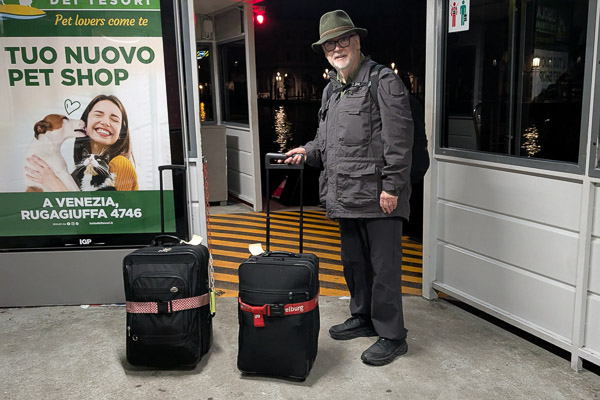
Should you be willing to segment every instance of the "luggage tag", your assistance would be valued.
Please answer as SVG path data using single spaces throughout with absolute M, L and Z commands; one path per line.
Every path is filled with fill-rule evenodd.
M 214 289 L 211 289 L 210 292 L 210 312 L 213 316 L 216 312 L 216 293 Z
M 256 243 L 254 244 L 250 244 L 249 246 L 249 250 L 252 255 L 256 256 L 261 254 L 265 252 L 260 243 Z
M 203 239 L 202 236 L 198 235 L 193 235 L 190 241 L 181 241 L 189 245 L 193 245 L 195 246 L 200 245 Z

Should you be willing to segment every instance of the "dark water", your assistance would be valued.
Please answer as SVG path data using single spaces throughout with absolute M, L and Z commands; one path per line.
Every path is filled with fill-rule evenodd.
M 263 196 L 266 192 L 266 179 L 264 165 L 264 158 L 267 152 L 281 153 L 304 144 L 315 137 L 318 126 L 317 114 L 320 106 L 320 102 L 297 101 L 281 101 L 259 100 L 258 104 L 259 112 L 259 131 L 263 189 Z M 293 171 L 270 170 L 270 193 L 287 177 L 286 184 L 280 202 L 285 205 L 299 205 L 298 172 Z M 319 170 L 309 166 L 305 169 L 304 192 L 304 205 L 315 205 L 319 203 L 318 194 L 318 180 Z
M 314 139 L 318 125 L 317 115 L 319 110 L 320 102 L 273 101 L 267 100 L 262 100 L 258 102 L 259 110 L 259 128 L 261 151 L 267 150 L 263 153 L 277 151 L 285 151 L 303 144 Z

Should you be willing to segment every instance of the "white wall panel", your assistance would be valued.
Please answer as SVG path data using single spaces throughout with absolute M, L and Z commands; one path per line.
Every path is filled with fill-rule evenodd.
M 572 324 L 575 299 L 575 289 L 569 286 L 547 278 L 471 253 L 450 245 L 438 244 L 437 281 L 468 294 L 522 320 L 530 322 L 539 327 L 563 338 L 568 342 L 572 342 Z
M 579 231 L 579 213 L 581 198 L 581 185 L 574 183 L 541 177 L 451 163 L 440 163 L 438 187 L 438 197 L 447 200 L 503 214 L 534 221 L 574 231 Z
M 535 223 L 491 213 L 476 209 L 440 201 L 438 205 L 438 238 L 444 241 L 477 253 L 560 281 L 575 286 L 577 261 L 578 239 L 577 234 Z
M 252 142 L 252 138 L 251 134 L 248 129 L 239 129 L 231 126 L 227 126 L 226 132 L 227 142 L 227 148 L 235 149 L 248 152 L 253 152 Z
M 595 192 L 594 199 L 595 197 L 594 208 L 593 223 L 592 234 L 597 237 L 600 238 L 600 186 L 595 186 L 594 190 Z
M 255 204 L 254 191 L 254 168 L 252 148 L 252 138 L 250 132 L 246 129 L 227 126 L 226 136 L 227 140 L 227 173 L 228 191 L 241 199 L 249 202 Z
M 591 244 L 591 255 L 589 281 L 589 291 L 593 292 L 598 295 L 600 295 L 600 238 L 593 238 Z
M 237 172 L 228 174 L 228 185 L 229 191 L 239 198 L 245 201 L 250 202 L 254 201 L 252 194 L 254 186 L 253 180 L 251 176 L 246 174 L 241 173 Z
M 227 163 L 229 171 L 235 173 L 240 172 L 244 173 L 248 175 L 253 175 L 253 157 L 251 153 L 236 150 L 232 149 L 227 149 Z
M 600 353 L 600 296 L 591 294 L 588 297 L 587 318 L 586 325 L 585 346 L 595 351 Z

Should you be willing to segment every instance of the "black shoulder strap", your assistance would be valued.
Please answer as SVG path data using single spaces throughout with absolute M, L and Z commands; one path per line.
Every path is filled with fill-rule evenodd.
M 371 70 L 368 84 L 371 98 L 375 105 L 379 108 L 378 101 L 377 91 L 378 89 L 379 75 L 380 71 L 385 67 L 380 64 L 375 64 Z M 337 93 L 346 89 L 348 85 L 339 88 L 335 90 L 333 89 L 333 85 L 329 82 L 325 89 L 326 91 L 325 104 L 333 94 L 333 93 Z
M 328 83 L 326 87 L 326 94 L 325 103 L 327 103 L 327 102 L 332 95 L 333 93 L 333 85 L 330 83 Z
M 376 64 L 371 70 L 369 80 L 369 87 L 371 98 L 377 108 L 379 108 L 377 91 L 378 89 L 379 75 L 380 71 L 385 67 L 380 64 Z

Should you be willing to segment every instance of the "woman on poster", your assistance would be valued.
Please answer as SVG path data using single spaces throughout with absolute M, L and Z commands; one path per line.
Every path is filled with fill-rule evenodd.
M 114 188 L 119 191 L 125 191 L 138 190 L 137 174 L 132 162 L 133 157 L 132 153 L 127 114 L 123 105 L 116 96 L 108 95 L 97 95 L 88 105 L 82 114 L 81 118 L 86 124 L 86 137 L 76 139 L 73 154 L 76 169 L 91 155 L 102 156 L 107 162 L 111 174 L 114 179 Z M 58 179 L 51 167 L 39 157 L 34 155 L 26 160 L 30 163 L 26 168 L 27 174 L 30 179 L 44 185 L 54 191 L 69 191 L 62 181 Z M 100 190 L 87 187 L 86 190 Z

